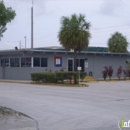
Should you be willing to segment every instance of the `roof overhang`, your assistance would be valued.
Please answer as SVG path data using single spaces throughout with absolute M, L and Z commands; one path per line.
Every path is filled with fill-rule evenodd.
M 34 54 L 36 53 L 47 54 L 45 53 L 49 54 L 47 53 L 54 54 L 73 54 L 74 52 L 73 51 L 59 50 L 51 50 L 53 49 L 47 50 L 34 50 L 28 49 L 24 49 L 22 50 L 12 50 L 0 51 L 0 56 L 3 55 L 13 55 L 28 54 Z M 77 54 L 91 55 L 95 55 L 110 56 L 130 56 L 130 53 L 118 53 L 104 52 L 94 52 L 80 51 L 82 52 L 77 52 Z

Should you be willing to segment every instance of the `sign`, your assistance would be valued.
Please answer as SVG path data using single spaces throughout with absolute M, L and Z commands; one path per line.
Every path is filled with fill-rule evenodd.
M 129 130 L 130 126 L 130 119 L 129 121 L 125 121 L 123 118 L 121 121 L 118 121 L 118 128 L 121 130 L 125 128 L 128 128 Z
M 82 67 L 77 67 L 77 71 L 78 69 L 80 72 L 81 68 Z
M 54 58 L 54 66 L 57 67 L 62 67 L 62 57 L 58 56 L 57 56 L 55 57 Z
M 85 62 L 85 68 L 88 68 L 88 62 Z

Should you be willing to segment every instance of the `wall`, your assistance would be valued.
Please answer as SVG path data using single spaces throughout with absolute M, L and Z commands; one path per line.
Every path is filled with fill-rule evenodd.
M 33 67 L 35 68 L 27 67 L 5 67 L 5 69 L 4 70 L 1 66 L 0 69 L 0 78 L 2 79 L 6 79 L 23 80 L 31 80 L 30 74 L 36 72 L 46 72 L 46 69 L 50 70 L 50 68 L 52 72 L 58 71 L 63 67 L 67 69 L 65 69 L 67 72 L 68 66 L 67 59 L 69 58 L 73 58 L 73 54 L 69 54 L 61 53 L 60 54 L 48 53 L 43 54 L 43 53 L 34 54 L 36 55 L 29 54 L 23 55 L 26 57 L 30 56 L 37 57 L 48 57 L 48 67 Z M 90 70 L 91 71 L 93 72 L 93 76 L 97 78 L 102 78 L 102 71 L 104 70 L 104 66 L 113 66 L 114 72 L 113 77 L 117 77 L 116 75 L 118 66 L 122 66 L 124 70 L 125 68 L 125 63 L 126 59 L 130 59 L 129 58 L 128 56 L 121 56 L 117 55 L 117 56 L 108 55 L 98 54 L 99 55 L 90 54 L 84 55 L 86 54 L 80 54 L 76 57 L 82 59 L 88 58 L 87 59 L 88 64 L 88 68 L 85 68 L 85 73 L 86 71 L 89 75 Z M 55 67 L 54 64 L 54 57 L 57 56 L 61 56 L 62 58 L 62 67 Z M 11 57 L 15 57 L 15 55 L 13 56 L 8 56 Z
M 105 56 L 101 55 L 92 55 L 94 56 L 90 55 L 92 56 L 88 56 L 88 60 L 89 66 L 86 70 L 87 70 L 87 72 L 91 71 L 93 72 L 93 76 L 97 78 L 102 78 L 102 71 L 104 70 L 104 66 L 112 66 L 114 71 L 113 76 L 113 77 L 117 77 L 117 69 L 120 65 L 121 67 L 122 65 L 123 69 L 126 69 L 126 63 L 125 63 L 128 58 L 127 56 L 120 56 L 104 55 Z

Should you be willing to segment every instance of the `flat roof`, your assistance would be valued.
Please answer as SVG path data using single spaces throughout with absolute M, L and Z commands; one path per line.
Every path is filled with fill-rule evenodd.
M 27 49 L 18 49 L 6 50 L 2 50 L 0 51 L 0 55 L 16 54 L 27 53 L 32 53 L 30 54 L 35 53 L 64 53 L 71 54 L 75 51 L 72 50 L 68 51 L 63 48 L 60 47 L 56 48 L 58 46 L 54 46 L 50 47 L 45 47 L 30 49 L 31 48 Z M 85 55 L 89 54 L 93 54 L 97 55 L 95 54 L 104 55 L 126 55 L 130 56 L 130 53 L 120 53 L 108 52 L 108 48 L 106 47 L 88 47 L 88 49 L 84 49 L 83 51 L 79 52 L 79 54 L 87 54 Z
M 22 49 L 14 50 L 16 49 L 12 50 L 4 50 L 0 51 L 0 55 L 13 54 L 17 54 L 26 53 L 24 52 L 29 53 L 36 53 L 34 52 L 38 53 L 36 52 L 43 53 L 66 53 L 71 54 L 75 51 L 72 50 L 68 51 L 64 49 L 39 49 L 35 48 L 33 49 Z M 78 53 L 81 54 L 93 54 L 108 55 L 126 55 L 130 56 L 130 53 L 120 53 L 108 52 L 104 51 L 106 52 L 97 52 L 99 51 L 96 52 L 84 50 Z

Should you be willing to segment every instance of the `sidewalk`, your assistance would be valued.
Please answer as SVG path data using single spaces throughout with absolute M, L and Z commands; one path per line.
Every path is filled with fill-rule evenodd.
M 15 111 L 11 109 L 3 107 L 0 107 L 0 130 L 38 130 L 38 125 L 36 121 L 29 117 L 21 113 Z
M 27 80 L 12 80 L 4 79 L 0 79 L 0 82 L 4 82 L 8 83 L 6 82 L 13 83 L 24 83 L 29 84 L 33 82 L 30 80 L 31 81 Z

